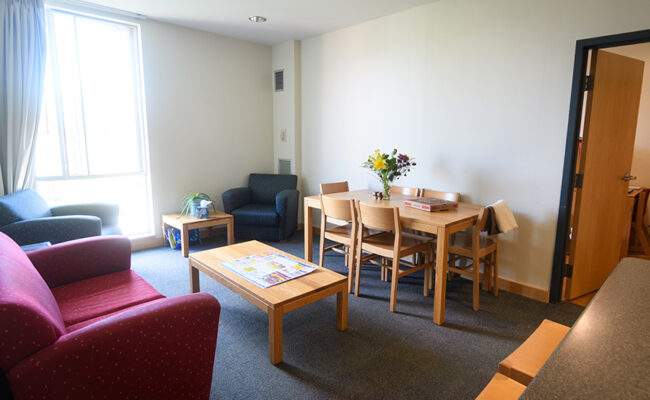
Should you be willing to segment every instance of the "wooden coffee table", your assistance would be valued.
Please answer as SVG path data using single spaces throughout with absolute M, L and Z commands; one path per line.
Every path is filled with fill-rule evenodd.
M 189 258 L 190 283 L 192 293 L 200 291 L 199 280 L 199 271 L 203 272 L 242 297 L 268 314 L 269 322 L 269 354 L 270 362 L 275 365 L 282 361 L 282 315 L 332 295 L 337 294 L 336 328 L 340 331 L 345 331 L 347 327 L 347 307 L 348 297 L 346 277 L 324 268 L 320 268 L 306 275 L 265 289 L 255 284 L 227 269 L 220 266 L 221 262 L 256 254 L 267 251 L 273 251 L 301 262 L 306 263 L 306 261 L 257 241 L 251 241 L 194 253 Z
M 189 230 L 203 228 L 212 227 L 222 225 L 227 225 L 227 238 L 229 246 L 234 243 L 234 219 L 232 215 L 221 212 L 212 211 L 206 219 L 202 219 L 185 215 L 181 217 L 179 213 L 162 215 L 162 229 L 164 238 L 166 225 L 178 229 L 181 233 L 181 249 L 184 257 L 188 257 L 189 253 L 189 243 L 188 234 Z

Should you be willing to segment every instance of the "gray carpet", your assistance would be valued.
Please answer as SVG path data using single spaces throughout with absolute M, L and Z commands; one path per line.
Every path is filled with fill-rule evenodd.
M 503 291 L 496 298 L 490 293 L 481 291 L 479 312 L 472 311 L 471 282 L 458 278 L 448 284 L 445 325 L 439 327 L 433 323 L 433 297 L 422 297 L 422 277 L 405 277 L 398 285 L 397 313 L 389 313 L 389 284 L 381 281 L 378 270 L 368 267 L 362 270 L 361 297 L 349 296 L 348 330 L 344 332 L 337 331 L 335 325 L 335 296 L 331 297 L 285 315 L 283 321 L 283 363 L 275 367 L 268 361 L 268 320 L 266 314 L 201 273 L 201 290 L 215 296 L 222 306 L 211 395 L 212 399 L 297 399 L 374 398 L 397 399 L 427 398 L 444 399 L 474 399 L 496 372 L 498 363 L 527 338 L 544 318 L 571 326 L 584 308 L 569 303 L 545 304 Z M 179 252 L 163 247 L 135 252 L 133 256 L 133 269 L 166 296 L 175 296 L 189 293 L 188 262 Z M 268 243 L 273 246 L 297 256 L 303 257 L 302 231 L 285 243 Z M 225 237 L 215 237 L 190 247 L 192 252 L 225 245 Z M 341 255 L 326 256 L 326 267 L 346 275 Z M 314 257 L 317 261 L 318 251 L 315 245 Z

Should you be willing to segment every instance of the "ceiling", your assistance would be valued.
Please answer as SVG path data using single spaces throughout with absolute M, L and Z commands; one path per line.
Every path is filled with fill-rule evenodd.
M 429 3 L 435 0 L 85 0 L 86 2 L 145 15 L 151 19 L 211 32 L 240 39 L 271 45 L 294 39 L 300 40 Z M 269 19 L 264 23 L 251 23 L 247 18 L 253 15 L 260 15 Z

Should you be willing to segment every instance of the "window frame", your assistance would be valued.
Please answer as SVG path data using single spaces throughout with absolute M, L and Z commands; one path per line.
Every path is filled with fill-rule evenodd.
M 143 64 L 141 24 L 118 18 L 86 12 L 52 4 L 45 4 L 48 55 L 50 62 L 52 85 L 55 107 L 55 111 L 61 168 L 61 175 L 34 176 L 34 182 L 35 186 L 40 182 L 130 177 L 144 177 L 145 184 L 147 216 L 147 233 L 132 235 L 136 237 L 150 236 L 154 234 L 153 223 L 153 201 L 152 197 L 148 135 Z M 74 17 L 81 17 L 130 27 L 134 29 L 133 52 L 133 58 L 137 64 L 134 69 L 134 79 L 136 83 L 135 94 L 138 136 L 137 141 L 139 158 L 138 163 L 139 167 L 137 171 L 127 172 L 95 174 L 91 173 L 88 157 L 87 134 L 85 127 L 85 114 L 82 110 L 84 148 L 87 173 L 83 175 L 69 175 L 67 146 L 65 134 L 65 126 L 59 69 L 58 54 L 56 47 L 56 38 L 54 34 L 53 17 L 54 13 L 70 14 Z M 83 90 L 80 86 L 81 105 L 83 110 Z

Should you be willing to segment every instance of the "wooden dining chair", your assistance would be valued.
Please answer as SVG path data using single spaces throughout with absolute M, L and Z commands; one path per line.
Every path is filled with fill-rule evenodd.
M 326 196 L 320 195 L 321 207 L 320 242 L 319 263 L 321 267 L 324 265 L 324 255 L 326 251 L 334 251 L 345 255 L 345 264 L 348 269 L 348 292 L 352 293 L 353 278 L 356 243 L 356 237 L 358 233 L 357 224 L 356 208 L 353 199 L 337 199 Z M 327 222 L 328 218 L 333 218 L 339 221 L 346 221 L 347 224 L 338 226 L 331 228 L 327 228 Z M 331 240 L 337 244 L 325 248 L 325 239 Z
M 349 186 L 347 181 L 341 181 L 343 182 L 321 183 L 320 188 L 321 194 L 328 194 L 345 192 L 349 192 Z
M 456 192 L 446 192 L 422 188 L 420 191 L 420 197 L 428 198 L 432 198 L 450 201 L 456 202 L 460 201 L 460 193 Z
M 406 237 L 402 233 L 399 211 L 398 207 L 387 207 L 367 205 L 357 201 L 358 228 L 361 233 L 363 229 L 376 229 L 382 232 L 369 236 L 357 235 L 358 242 L 356 256 L 356 296 L 360 294 L 360 277 L 363 253 L 365 252 L 382 257 L 381 263 L 371 259 L 371 263 L 391 272 L 390 311 L 394 312 L 396 308 L 396 300 L 398 280 L 402 277 L 423 269 L 425 270 L 424 296 L 428 295 L 428 289 L 426 283 L 432 270 L 432 247 L 430 242 L 420 240 L 414 237 Z M 426 262 L 419 266 L 400 259 L 419 252 L 424 252 L 426 256 Z M 408 269 L 402 269 L 399 265 L 405 265 Z M 391 260 L 390 264 L 384 260 Z
M 412 188 L 400 186 L 392 185 L 390 191 L 391 194 L 399 194 L 399 195 L 415 197 L 419 195 L 421 189 L 417 188 Z
M 484 264 L 483 289 L 488 291 L 492 283 L 494 286 L 494 295 L 498 296 L 498 234 L 488 235 L 482 235 L 481 233 L 485 228 L 488 217 L 488 209 L 484 207 L 480 210 L 478 217 L 477 222 L 473 228 L 468 231 L 457 232 L 454 243 L 449 246 L 448 270 L 458 274 L 471 277 L 473 281 L 473 309 L 479 311 L 479 296 L 480 264 Z M 467 259 L 471 260 L 471 264 L 464 266 L 457 266 L 455 262 L 462 259 Z

